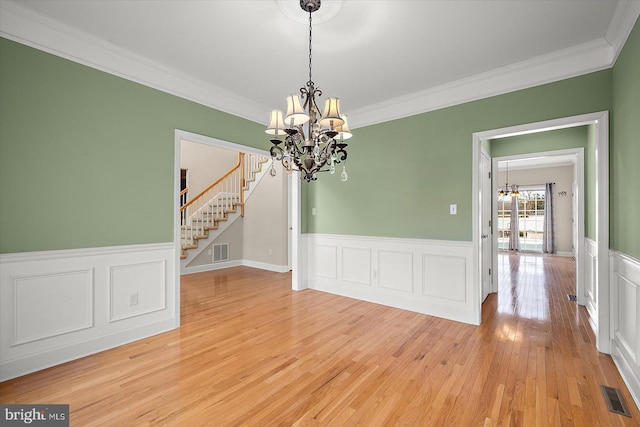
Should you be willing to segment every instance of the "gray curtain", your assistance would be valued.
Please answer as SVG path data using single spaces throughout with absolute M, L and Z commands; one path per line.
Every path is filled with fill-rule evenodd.
M 517 251 L 520 249 L 519 240 L 519 231 L 518 208 L 518 203 L 517 196 L 511 196 L 511 211 L 510 222 L 509 245 L 509 250 L 513 250 Z
M 545 183 L 545 197 L 544 216 L 543 239 L 543 252 L 552 254 L 556 253 L 555 241 L 554 218 L 553 193 L 553 183 Z

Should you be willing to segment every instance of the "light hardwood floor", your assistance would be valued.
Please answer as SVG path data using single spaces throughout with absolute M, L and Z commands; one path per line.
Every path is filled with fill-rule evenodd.
M 182 277 L 182 328 L 0 384 L 0 403 L 70 403 L 72 426 L 106 425 L 113 426 L 156 425 L 196 426 L 271 425 L 392 426 L 561 425 L 594 426 L 639 425 L 640 415 L 609 356 L 597 353 L 585 310 L 567 299 L 574 282 L 574 260 L 558 257 L 501 255 L 500 292 L 489 296 L 483 307 L 483 324 L 478 327 L 310 290 L 291 292 L 290 276 L 243 267 Z M 622 389 L 633 419 L 609 413 L 600 393 L 599 383 Z

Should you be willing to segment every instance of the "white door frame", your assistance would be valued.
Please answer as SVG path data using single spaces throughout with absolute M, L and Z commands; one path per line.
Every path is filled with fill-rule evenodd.
M 301 243 L 301 181 L 299 171 L 292 171 L 290 181 L 290 192 L 291 196 L 290 201 L 291 229 L 291 252 L 292 256 L 290 262 L 292 281 L 292 289 L 296 291 L 307 289 L 306 281 L 303 277 L 303 273 L 305 266 L 305 256 L 306 252 L 304 247 Z M 281 168 L 283 174 L 285 168 Z
M 609 256 L 609 115 L 607 111 L 586 114 L 544 121 L 473 133 L 472 138 L 472 238 L 474 253 L 474 264 L 473 279 L 475 284 L 473 296 L 474 300 L 474 315 L 476 322 L 480 325 L 482 313 L 481 296 L 482 278 L 481 274 L 482 256 L 480 245 L 481 224 L 479 223 L 480 213 L 481 189 L 479 185 L 481 181 L 480 172 L 480 150 L 482 141 L 500 137 L 512 136 L 592 124 L 596 127 L 595 155 L 596 167 L 596 226 L 597 262 L 597 319 L 594 319 L 596 326 L 596 346 L 599 351 L 605 353 L 610 353 L 611 349 L 610 315 Z M 584 236 L 580 236 L 580 240 L 584 240 Z
M 268 151 L 226 141 L 182 130 L 175 129 L 174 134 L 174 246 L 175 274 L 174 282 L 176 287 L 175 294 L 175 327 L 180 327 L 180 230 L 180 209 L 178 197 L 180 190 L 180 179 L 181 141 L 185 140 L 235 151 L 270 156 Z M 288 181 L 291 189 L 287 192 L 293 196 L 288 205 L 291 210 L 289 214 L 293 230 L 291 242 L 292 249 L 291 254 L 292 259 L 288 260 L 292 268 L 292 289 L 297 290 L 299 271 L 298 264 L 298 254 L 300 231 L 300 181 L 296 175 Z
M 492 193 L 485 195 L 483 190 L 480 201 L 481 208 L 479 212 L 481 216 L 479 220 L 481 226 L 480 231 L 481 235 L 485 235 L 484 231 L 488 229 L 488 231 L 485 238 L 480 240 L 481 247 L 483 257 L 481 259 L 481 279 L 483 283 L 481 289 L 481 299 L 483 302 L 490 293 L 495 292 L 494 287 L 496 287 L 497 280 L 492 279 L 498 271 L 495 267 L 497 254 L 493 251 L 488 251 L 484 252 L 484 248 L 493 246 L 494 236 L 494 232 L 495 224 L 489 222 L 492 217 L 496 218 L 497 216 L 493 214 L 494 198 Z M 479 186 L 482 191 L 488 178 L 490 183 L 489 187 L 491 188 L 494 181 L 493 176 L 493 170 L 496 170 L 489 153 L 481 146 L 480 168 L 481 166 L 480 174 L 483 184 Z M 483 157 L 487 158 L 489 165 L 486 171 L 483 166 Z M 491 258 L 487 261 L 485 255 L 491 253 Z M 489 214 L 485 216 L 485 208 L 489 208 Z M 488 282 L 485 290 L 485 280 Z M 485 202 L 489 203 L 488 207 Z

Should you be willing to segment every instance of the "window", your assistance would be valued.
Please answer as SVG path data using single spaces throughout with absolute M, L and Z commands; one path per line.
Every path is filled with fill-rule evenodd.
M 544 200 L 545 192 L 544 188 L 529 188 L 521 191 L 517 198 L 518 208 L 518 222 L 520 250 L 525 251 L 542 252 L 542 247 L 544 227 Z M 509 240 L 511 216 L 512 197 L 508 195 L 506 196 L 498 196 L 498 249 L 509 250 Z

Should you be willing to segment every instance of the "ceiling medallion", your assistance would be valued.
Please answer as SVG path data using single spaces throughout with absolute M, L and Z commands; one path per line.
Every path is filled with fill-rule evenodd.
M 273 110 L 270 115 L 270 122 L 265 132 L 274 136 L 270 153 L 274 161 L 280 161 L 289 173 L 294 170 L 301 172 L 301 178 L 309 182 L 317 179 L 317 172 L 326 172 L 335 173 L 336 165 L 347 159 L 347 145 L 344 141 L 352 136 L 348 126 L 346 116 L 341 114 L 339 98 L 326 98 L 322 117 L 315 98 L 322 96 L 321 90 L 317 88 L 312 80 L 312 14 L 320 8 L 322 0 L 300 0 L 300 8 L 308 13 L 309 29 L 309 79 L 304 87 L 300 88 L 300 95 L 291 95 L 287 97 L 287 111 L 284 119 L 281 111 Z M 340 177 L 342 181 L 346 181 L 348 177 L 345 163 Z M 272 164 L 270 175 L 275 176 L 276 172 Z M 304 100 L 302 104 L 300 96 Z M 307 128 L 305 133 L 305 123 Z
M 299 1 L 295 0 L 277 0 L 278 5 L 282 13 L 291 20 L 299 24 L 307 24 L 308 20 L 307 9 L 299 5 Z M 317 25 L 321 24 L 330 20 L 338 14 L 341 9 L 344 0 L 324 0 L 322 3 L 322 10 L 318 10 L 319 8 L 314 11 L 314 24 Z

